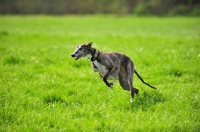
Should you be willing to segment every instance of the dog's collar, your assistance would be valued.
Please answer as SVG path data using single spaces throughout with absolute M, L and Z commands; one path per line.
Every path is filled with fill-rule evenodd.
M 98 59 L 100 52 L 98 50 L 94 49 L 94 51 L 92 55 L 91 61 L 94 61 Z

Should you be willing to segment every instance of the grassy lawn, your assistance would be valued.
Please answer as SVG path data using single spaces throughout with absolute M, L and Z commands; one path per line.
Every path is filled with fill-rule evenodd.
M 123 17 L 109 16 L 0 16 L 0 125 L 0 131 L 4 132 L 23 131 L 43 132 L 48 131 L 109 131 L 126 132 L 133 131 L 142 132 L 146 131 L 153 132 L 157 131 L 176 132 L 180 131 L 185 132 L 200 132 L 200 32 L 200 18 L 196 17 L 163 17 L 159 18 L 155 17 L 140 17 L 142 18 L 127 16 Z M 154 90 L 145 85 L 135 76 L 133 85 L 140 90 L 139 94 L 133 99 L 133 103 L 129 103 L 130 97 L 130 93 L 122 89 L 117 80 L 112 91 L 108 88 L 97 73 L 93 72 L 90 63 L 86 58 L 76 61 L 70 56 L 74 51 L 77 44 L 93 42 L 93 47 L 105 52 L 117 51 L 122 52 L 127 55 L 134 61 L 136 69 L 145 81 L 159 88 L 159 90 Z

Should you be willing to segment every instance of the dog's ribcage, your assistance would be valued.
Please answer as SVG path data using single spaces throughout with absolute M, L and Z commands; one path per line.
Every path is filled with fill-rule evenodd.
M 97 71 L 103 76 L 105 76 L 109 69 L 107 68 L 105 67 L 107 66 L 102 65 L 102 64 L 95 60 L 94 62 L 93 60 L 93 62 L 98 69 Z
M 108 72 L 110 70 L 108 68 L 97 61 L 95 61 L 97 60 L 93 61 L 94 65 L 98 68 L 97 71 L 99 73 L 104 77 Z M 108 79 L 114 79 L 115 77 L 111 75 L 111 76 L 108 77 Z

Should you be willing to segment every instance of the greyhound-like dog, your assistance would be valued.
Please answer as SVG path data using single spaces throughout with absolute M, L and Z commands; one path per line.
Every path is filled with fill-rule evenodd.
M 92 67 L 96 73 L 97 71 L 103 79 L 103 80 L 108 87 L 112 88 L 113 84 L 108 82 L 107 79 L 114 79 L 118 77 L 119 81 L 120 84 L 123 89 L 126 90 L 130 91 L 131 95 L 131 100 L 130 100 L 132 103 L 132 99 L 134 96 L 134 94 L 138 94 L 139 90 L 133 87 L 132 84 L 132 79 L 134 72 L 142 82 L 150 87 L 154 89 L 157 89 L 153 86 L 152 86 L 144 81 L 134 68 L 134 64 L 133 63 L 129 57 L 121 53 L 117 52 L 112 52 L 108 53 L 102 52 L 92 47 L 92 42 L 90 42 L 90 43 L 77 46 L 75 51 L 71 56 L 75 58 L 75 60 L 77 60 L 83 57 L 86 57 L 91 61 Z

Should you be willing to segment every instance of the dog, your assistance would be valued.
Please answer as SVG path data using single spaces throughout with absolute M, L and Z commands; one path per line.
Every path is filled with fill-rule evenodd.
M 92 42 L 91 42 L 87 44 L 82 44 L 77 46 L 75 52 L 70 56 L 72 57 L 76 60 L 79 60 L 80 58 L 87 57 L 91 62 L 92 67 L 94 71 L 99 73 L 99 74 L 103 79 L 103 80 L 108 87 L 112 88 L 113 84 L 113 82 L 109 82 L 106 80 L 111 80 L 116 78 L 118 77 L 119 82 L 121 86 L 124 90 L 126 90 L 130 91 L 131 98 L 130 100 L 132 103 L 132 99 L 136 93 L 137 95 L 139 91 L 139 90 L 133 87 L 132 83 L 132 79 L 134 72 L 142 82 L 150 87 L 154 89 L 158 89 L 157 88 L 145 82 L 135 69 L 132 61 L 129 57 L 124 54 L 117 52 L 109 52 L 111 53 L 102 52 L 92 47 Z

